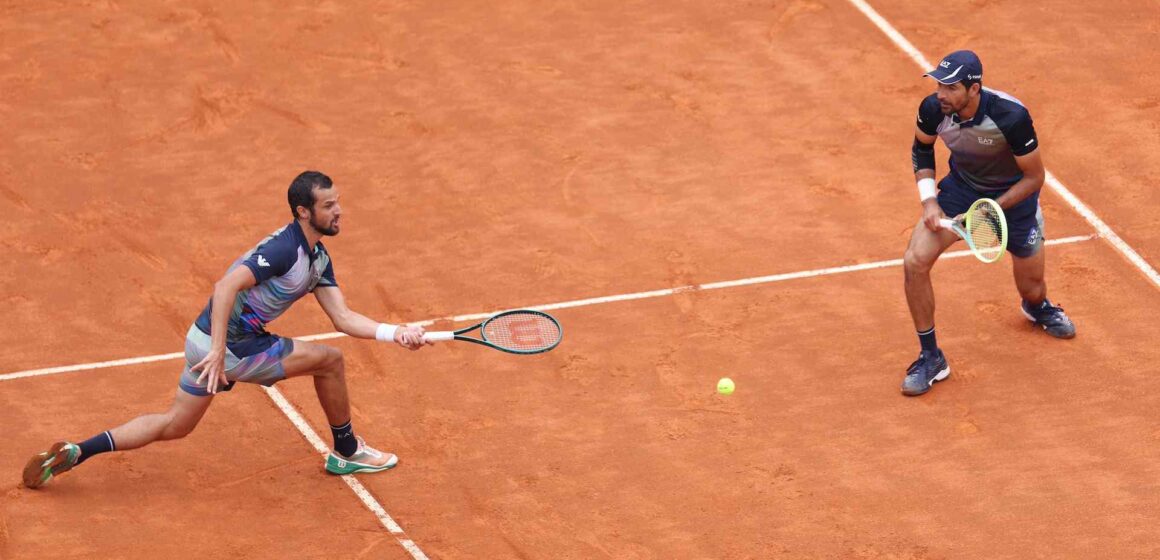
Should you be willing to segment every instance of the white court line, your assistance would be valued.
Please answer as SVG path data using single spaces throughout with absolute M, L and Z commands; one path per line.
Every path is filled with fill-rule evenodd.
M 1048 171 L 1044 182 L 1065 200 L 1069 206 L 1094 227 L 1100 237 L 1105 239 L 1147 277 L 1156 287 L 1160 289 L 1160 273 L 1143 258 L 1086 205 L 1081 201 L 1052 174 Z M 848 1 L 869 19 L 898 47 L 906 54 L 924 71 L 930 70 L 933 66 L 914 45 L 864 0 L 850 0 Z
M 899 266 L 903 264 L 902 258 L 864 263 L 727 281 L 688 285 L 671 288 L 532 306 L 526 308 L 545 311 L 624 301 L 661 297 L 692 291 L 702 291 L 777 282 Z M 30 377 L 145 363 L 184 358 L 183 352 L 150 356 L 47 368 L 0 374 L 0 381 Z M 487 319 L 500 311 L 493 311 L 418 321 L 407 324 L 428 326 L 439 320 L 457 322 Z M 1086 241 L 1099 237 L 1094 234 L 1047 240 L 1045 245 L 1061 245 Z M 330 332 L 293 338 L 300 340 L 313 341 L 345 337 L 344 333 Z M 945 252 L 939 259 L 963 258 L 972 254 L 967 250 Z
M 429 560 L 414 542 L 406 537 L 402 528 L 392 519 L 378 500 L 352 475 L 342 475 L 342 479 L 351 489 L 365 506 L 377 517 L 380 522 L 416 560 Z M 288 400 L 275 387 L 263 387 L 268 395 L 318 453 L 326 455 L 330 452 L 329 448 Z
M 1051 173 L 1047 171 L 1045 181 L 1051 187 L 1088 222 L 1093 225 L 1100 236 L 1108 241 L 1160 289 L 1160 273 L 1153 267 L 1116 233 L 1085 204 L 1081 201 L 1069 190 Z
M 90 363 L 30 370 L 0 375 L 0 381 L 28 377 L 48 375 L 77 371 L 107 368 L 128 365 L 135 365 L 152 362 L 184 358 L 184 352 L 173 353 Z

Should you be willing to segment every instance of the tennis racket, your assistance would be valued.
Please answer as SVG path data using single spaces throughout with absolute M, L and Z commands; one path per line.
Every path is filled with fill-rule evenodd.
M 982 262 L 989 263 L 998 261 L 1005 251 L 1008 237 L 1008 230 L 1004 212 L 998 203 L 991 199 L 982 198 L 974 202 L 963 216 L 962 222 L 944 218 L 939 221 L 943 227 L 952 231 L 964 240 L 973 254 Z
M 562 327 L 556 319 L 545 313 L 533 310 L 513 310 L 497 314 L 476 325 L 456 331 L 432 331 L 424 333 L 424 340 L 429 342 L 456 340 L 471 342 L 506 352 L 517 354 L 535 354 L 550 351 L 562 341 Z M 463 335 L 477 329 L 481 330 L 479 338 L 468 337 Z

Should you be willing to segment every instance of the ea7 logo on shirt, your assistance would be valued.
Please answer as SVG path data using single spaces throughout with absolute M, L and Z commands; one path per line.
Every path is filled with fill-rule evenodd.
M 259 267 L 268 267 L 271 265 L 270 264 L 262 255 L 258 255 L 257 259 L 257 263 Z
M 994 139 L 990 138 L 981 137 L 977 137 L 978 143 L 985 145 L 993 145 L 994 143 Z

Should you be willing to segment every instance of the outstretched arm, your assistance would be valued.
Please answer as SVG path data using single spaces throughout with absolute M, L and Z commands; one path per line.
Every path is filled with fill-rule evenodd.
M 424 329 L 420 326 L 396 326 L 377 322 L 352 310 L 347 306 L 341 290 L 337 286 L 319 287 L 313 291 L 317 300 L 337 330 L 352 337 L 366 339 L 390 340 L 412 350 L 419 349 L 424 343 L 423 339 Z

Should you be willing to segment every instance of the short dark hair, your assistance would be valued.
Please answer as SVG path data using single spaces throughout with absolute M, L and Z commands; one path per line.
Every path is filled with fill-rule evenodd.
M 319 171 L 305 171 L 298 175 L 292 182 L 288 190 L 288 201 L 292 214 L 296 220 L 299 217 L 297 213 L 297 207 L 302 206 L 312 210 L 315 199 L 313 192 L 313 188 L 328 189 L 333 185 L 331 178 Z
M 981 84 L 981 80 L 969 80 L 964 79 L 961 82 L 968 91 L 969 91 L 973 84 L 980 84 L 980 88 L 982 88 Z

